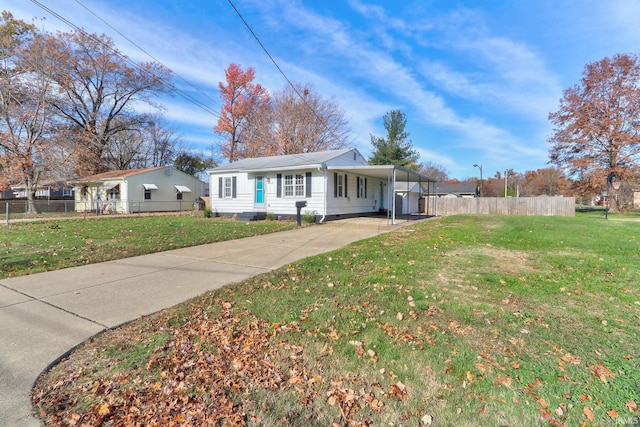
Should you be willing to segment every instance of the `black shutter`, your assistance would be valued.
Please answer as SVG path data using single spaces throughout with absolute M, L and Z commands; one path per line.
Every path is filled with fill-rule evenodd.
M 347 176 L 345 173 L 344 180 L 344 197 L 348 197 L 347 190 L 348 186 L 347 181 Z
M 358 175 L 357 177 L 357 181 L 356 192 L 357 198 L 360 198 L 360 181 L 361 179 Z
M 309 198 L 312 197 L 312 188 L 311 184 L 312 180 L 312 173 L 310 172 L 306 172 L 305 183 L 305 197 Z
M 232 198 L 236 198 L 237 196 L 237 178 L 238 177 L 234 176 L 232 178 Z
M 334 198 L 337 198 L 338 196 L 338 174 L 336 173 L 334 173 Z
M 367 198 L 367 178 L 364 178 L 364 197 Z
M 223 198 L 223 178 L 221 177 L 219 177 L 218 184 L 218 194 L 219 198 Z
M 282 174 L 277 174 L 277 198 L 281 198 L 282 196 Z

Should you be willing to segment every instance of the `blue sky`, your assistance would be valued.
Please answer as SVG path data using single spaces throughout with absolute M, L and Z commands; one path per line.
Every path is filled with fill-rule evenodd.
M 547 114 L 556 110 L 563 90 L 579 82 L 585 64 L 619 53 L 636 53 L 640 47 L 640 2 L 633 0 L 457 0 L 308 0 L 232 0 L 235 5 L 290 80 L 311 85 L 315 91 L 341 106 L 350 125 L 354 144 L 366 157 L 371 155 L 370 135 L 385 136 L 382 115 L 391 110 L 401 110 L 407 116 L 407 131 L 423 162 L 433 162 L 444 166 L 452 177 L 461 179 L 479 175 L 474 163 L 483 165 L 484 178 L 509 168 L 519 172 L 547 167 L 551 128 Z M 87 31 L 111 35 L 119 49 L 135 61 L 150 61 L 148 56 L 117 33 L 121 33 L 181 77 L 175 80 L 176 85 L 215 111 L 221 110 L 217 84 L 224 79 L 224 70 L 231 62 L 256 68 L 256 81 L 272 92 L 281 90 L 287 83 L 226 0 L 39 0 L 43 5 Z M 178 95 L 164 100 L 166 118 L 175 125 L 189 147 L 206 151 L 222 138 L 211 131 L 218 118 Z M 4 0 L 0 8 L 21 19 L 46 18 L 37 24 L 49 32 L 71 28 L 29 0 Z

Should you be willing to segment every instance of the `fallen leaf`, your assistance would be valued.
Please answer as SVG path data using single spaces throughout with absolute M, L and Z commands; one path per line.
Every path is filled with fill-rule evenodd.
M 583 412 L 587 419 L 592 422 L 594 418 L 594 415 L 591 409 L 590 408 L 585 406 L 583 409 Z
M 480 370 L 484 372 L 490 372 L 491 370 L 491 368 L 490 367 L 480 363 L 476 363 L 475 366 Z
M 106 415 L 110 412 L 110 408 L 108 404 L 103 404 L 99 407 L 98 414 L 102 416 Z
M 421 420 L 423 426 L 431 426 L 433 422 L 433 418 L 431 415 L 427 414 L 422 417 Z
M 618 414 L 616 410 L 614 409 L 610 409 L 612 410 L 607 411 L 607 413 L 612 419 L 618 418 Z

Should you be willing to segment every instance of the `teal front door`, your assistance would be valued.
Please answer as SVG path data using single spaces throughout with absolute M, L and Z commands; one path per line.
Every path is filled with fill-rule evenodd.
M 256 176 L 255 181 L 255 203 L 256 207 L 264 207 L 264 180 L 263 176 Z

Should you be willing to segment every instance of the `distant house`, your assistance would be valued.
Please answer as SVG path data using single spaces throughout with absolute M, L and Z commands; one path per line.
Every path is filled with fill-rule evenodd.
M 97 211 L 105 214 L 116 213 L 127 213 L 173 211 L 186 210 L 199 203 L 201 197 L 208 195 L 208 184 L 192 176 L 171 167 L 153 167 L 155 168 L 111 171 L 75 180 L 75 203 L 76 211 Z
M 438 197 L 460 197 L 467 198 L 476 197 L 479 195 L 478 186 L 475 184 L 462 183 L 460 184 L 438 184 L 437 189 L 437 193 Z
M 429 184 L 432 192 L 435 181 L 423 175 L 391 165 L 371 166 L 356 148 L 340 150 L 244 159 L 209 170 L 211 194 L 210 204 L 213 211 L 221 216 L 237 214 L 239 218 L 252 219 L 264 218 L 267 213 L 291 217 L 297 213 L 296 204 L 303 205 L 301 213 L 311 213 L 321 222 L 330 219 L 388 213 L 391 220 L 395 220 L 395 186 L 398 181 Z
M 54 183 L 51 182 L 38 185 L 36 191 L 36 198 L 55 198 L 74 197 L 74 190 L 72 186 L 62 183 Z M 14 198 L 27 198 L 26 186 L 23 184 L 19 184 L 10 186 L 11 191 Z

